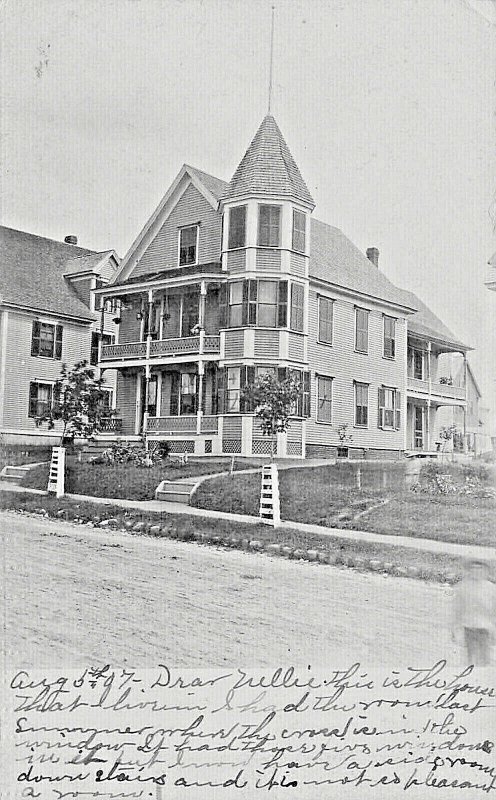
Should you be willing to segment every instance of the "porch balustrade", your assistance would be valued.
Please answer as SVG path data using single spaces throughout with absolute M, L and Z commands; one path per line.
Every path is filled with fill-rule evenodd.
M 156 340 L 150 341 L 150 358 L 155 359 L 174 356 L 189 355 L 216 354 L 220 352 L 220 337 L 216 335 L 207 335 L 202 335 Z M 147 342 L 135 342 L 102 346 L 101 351 L 101 362 L 131 360 L 146 358 Z
M 464 387 L 436 382 L 430 382 L 427 380 L 423 380 L 409 376 L 407 380 L 407 387 L 409 390 L 421 392 L 430 395 L 434 395 L 453 399 L 462 400 L 466 400 L 466 392 Z
M 147 422 L 147 433 L 157 433 L 166 434 L 185 433 L 196 434 L 198 431 L 198 418 L 196 414 L 191 416 L 169 416 L 165 417 L 159 416 L 149 416 Z M 218 433 L 218 416 L 209 415 L 200 417 L 200 433 Z

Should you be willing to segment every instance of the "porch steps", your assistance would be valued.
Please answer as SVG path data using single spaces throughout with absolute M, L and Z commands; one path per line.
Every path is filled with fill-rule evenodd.
M 184 479 L 180 481 L 171 481 L 165 480 L 160 483 L 155 492 L 155 499 L 170 502 L 180 503 L 189 505 L 191 495 L 193 491 L 198 483 L 198 476 L 190 480 Z

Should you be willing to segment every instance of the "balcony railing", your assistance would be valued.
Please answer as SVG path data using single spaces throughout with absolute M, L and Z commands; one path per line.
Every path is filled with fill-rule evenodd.
M 183 433 L 196 434 L 198 431 L 198 415 L 192 415 L 190 416 L 169 416 L 165 417 L 157 416 L 152 416 L 148 418 L 147 425 L 147 433 L 174 434 L 185 434 Z M 200 433 L 218 433 L 218 416 L 209 415 L 200 417 Z
M 220 337 L 216 335 L 198 335 L 194 336 L 182 337 L 168 339 L 154 340 L 150 341 L 150 359 L 187 355 L 216 354 L 220 352 Z M 106 345 L 101 348 L 101 362 L 144 359 L 147 353 L 147 342 L 133 342 L 120 344 Z
M 433 395 L 451 398 L 461 400 L 466 400 L 466 395 L 465 388 L 448 384 L 436 382 L 430 382 L 427 380 L 422 380 L 408 376 L 407 383 L 407 387 L 409 390 L 421 392 L 428 395 Z
M 101 433 L 120 432 L 122 428 L 122 418 L 116 417 L 109 417 L 101 420 L 99 428 L 99 432 Z

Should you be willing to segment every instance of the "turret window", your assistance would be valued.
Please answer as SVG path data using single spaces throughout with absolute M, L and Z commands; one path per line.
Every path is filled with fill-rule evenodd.
M 254 326 L 274 328 L 287 326 L 288 287 L 287 281 L 261 280 L 252 279 L 232 282 L 229 286 L 229 310 L 228 327 Z
M 292 246 L 295 251 L 303 253 L 305 252 L 306 240 L 306 217 L 304 213 L 293 209 L 293 225 Z
M 245 246 L 246 236 L 246 205 L 231 207 L 229 214 L 229 229 L 228 248 L 230 249 L 241 248 Z
M 280 229 L 281 207 L 274 205 L 259 205 L 259 212 L 258 245 L 262 247 L 280 247 Z
M 196 225 L 187 227 L 181 228 L 179 232 L 179 264 L 180 266 L 192 264 L 197 264 L 198 236 L 199 227 Z

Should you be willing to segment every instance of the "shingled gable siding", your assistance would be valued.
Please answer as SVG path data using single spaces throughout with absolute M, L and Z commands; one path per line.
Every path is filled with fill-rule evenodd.
M 90 326 L 67 321 L 48 315 L 40 315 L 40 319 L 55 324 L 63 324 L 62 360 L 31 356 L 32 327 L 35 316 L 31 314 L 9 311 L 9 318 L 4 397 L 3 424 L 4 429 L 22 430 L 38 432 L 33 419 L 28 417 L 29 384 L 33 381 L 53 383 L 60 377 L 61 363 L 66 363 L 70 368 L 77 362 L 90 357 L 91 337 Z M 46 425 L 40 430 L 47 431 Z
M 194 225 L 200 222 L 198 263 L 208 263 L 220 260 L 221 236 L 221 215 L 217 213 L 203 196 L 194 186 L 190 185 L 181 197 L 162 227 L 141 258 L 132 273 L 133 277 L 152 271 L 178 266 L 178 228 L 189 225 Z
M 354 303 L 334 293 L 333 345 L 329 346 L 318 343 L 318 308 L 317 289 L 311 288 L 309 296 L 309 321 L 308 358 L 312 376 L 311 397 L 311 417 L 307 423 L 306 440 L 308 444 L 337 445 L 339 441 L 337 429 L 340 424 L 348 423 L 348 433 L 353 436 L 352 447 L 364 447 L 388 450 L 402 450 L 404 446 L 404 433 L 406 422 L 404 411 L 405 381 L 406 324 L 404 318 L 397 317 L 396 332 L 396 360 L 383 359 L 383 312 L 373 304 L 360 300 L 360 306 L 369 309 L 369 351 L 367 355 L 354 352 Z M 397 388 L 401 391 L 402 409 L 401 427 L 399 431 L 381 430 L 378 426 L 378 390 L 381 385 Z M 333 377 L 332 410 L 332 425 L 316 423 L 317 391 L 316 374 Z M 369 398 L 368 429 L 354 427 L 354 381 L 369 383 Z M 331 296 L 327 291 L 321 293 Z
M 119 371 L 117 374 L 117 416 L 122 419 L 122 428 L 121 433 L 124 435 L 135 435 L 136 408 L 136 392 L 137 374 L 123 375 Z

